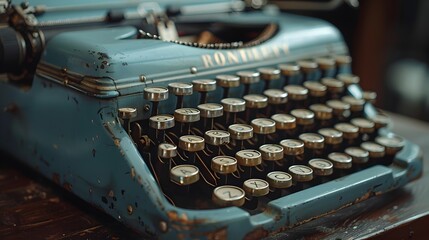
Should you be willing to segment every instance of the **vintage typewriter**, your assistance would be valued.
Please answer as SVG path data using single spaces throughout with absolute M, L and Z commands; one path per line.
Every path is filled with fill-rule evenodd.
M 341 208 L 400 187 L 419 176 L 422 168 L 420 148 L 389 131 L 389 118 L 371 105 L 375 93 L 361 91 L 358 76 L 352 75 L 347 48 L 338 30 L 322 20 L 283 13 L 273 6 L 254 5 L 239 1 L 118 1 L 88 1 L 31 1 L 27 3 L 2 2 L 0 37 L 1 49 L 0 120 L 1 150 L 10 154 L 77 196 L 141 233 L 162 238 L 181 238 L 234 239 L 263 237 L 290 228 Z

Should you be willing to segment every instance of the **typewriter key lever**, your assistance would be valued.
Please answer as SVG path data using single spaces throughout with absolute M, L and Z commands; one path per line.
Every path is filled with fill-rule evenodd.
M 184 96 L 191 95 L 192 95 L 193 91 L 193 85 L 190 83 L 186 83 L 176 82 L 174 83 L 169 83 L 168 86 L 169 91 L 175 95 L 176 95 L 177 99 L 176 105 L 176 109 L 178 109 L 183 108 L 183 104 Z
M 168 99 L 168 88 L 162 87 L 146 87 L 144 90 L 144 99 L 145 99 L 152 102 L 152 115 L 158 115 L 158 106 L 160 101 L 163 101 Z
M 137 115 L 137 109 L 135 108 L 120 108 L 118 111 L 118 117 L 123 120 L 125 130 L 131 137 L 130 125 L 130 121 L 131 119 L 136 117 Z

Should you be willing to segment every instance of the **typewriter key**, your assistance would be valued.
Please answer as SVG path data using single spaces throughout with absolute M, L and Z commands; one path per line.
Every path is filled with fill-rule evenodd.
M 158 145 L 158 156 L 161 158 L 170 159 L 168 158 L 173 158 L 177 156 L 177 146 L 173 144 L 167 143 L 162 143 Z
M 246 103 L 243 99 L 237 98 L 225 98 L 221 100 L 221 104 L 223 105 L 224 111 L 225 113 L 226 111 L 225 121 L 226 125 L 237 122 L 237 113 L 242 112 L 244 112 L 246 108 L 245 103 Z
M 242 189 L 238 187 L 229 185 L 223 185 L 225 186 L 220 186 L 216 188 L 213 190 L 212 199 L 215 204 L 222 207 L 232 206 L 236 206 L 239 207 L 245 204 L 245 191 Z
M 295 80 L 295 78 L 299 77 L 300 73 L 300 68 L 298 65 L 294 64 L 280 64 L 279 67 L 280 70 L 285 79 L 283 85 L 284 86 L 285 86 L 290 84 L 292 80 Z M 297 78 L 296 80 L 298 80 Z
M 313 172 L 312 168 L 309 167 L 304 165 L 293 165 L 288 168 L 289 173 L 292 177 L 294 187 L 290 190 L 293 192 L 301 190 L 306 188 L 310 186 L 304 183 L 311 181 L 313 178 Z
M 191 163 L 195 163 L 195 152 L 203 150 L 205 147 L 205 143 L 204 138 L 196 135 L 184 135 L 186 136 L 181 136 L 179 139 L 179 148 L 183 150 L 188 152 L 188 158 Z
M 290 114 L 296 118 L 296 122 L 298 126 L 298 132 L 307 132 L 311 131 L 314 124 L 314 114 L 312 111 L 305 109 L 295 109 L 291 111 Z
M 349 147 L 345 149 L 344 152 L 350 156 L 351 156 L 352 160 L 353 168 L 356 170 L 361 170 L 369 160 L 369 152 L 359 147 Z
M 204 103 L 206 104 L 201 104 L 197 107 L 200 111 L 200 116 L 205 119 L 204 120 L 203 126 L 205 130 L 208 129 L 214 129 L 214 119 L 222 116 L 223 114 L 223 107 L 221 104 L 213 103 Z M 208 125 L 208 120 L 210 120 L 210 125 Z
M 372 103 L 370 104 L 375 104 L 377 96 L 377 93 L 372 91 L 364 91 L 363 94 L 363 99 L 367 102 Z
M 135 108 L 119 108 L 118 113 L 118 117 L 123 120 L 123 124 L 126 131 L 129 135 L 131 135 L 130 126 L 130 120 L 136 117 L 137 115 L 137 109 Z
M 180 133 L 183 134 L 185 133 L 188 134 L 190 133 L 191 125 L 191 123 L 200 121 L 200 112 L 198 109 L 192 108 L 179 108 L 181 109 L 176 109 L 174 113 L 174 117 L 176 121 L 181 123 L 180 126 Z
M 269 85 L 272 80 L 276 80 L 280 78 L 280 70 L 275 68 L 259 68 L 258 70 L 260 74 L 261 79 L 264 80 L 265 84 L 264 89 L 265 90 L 269 89 L 270 86 Z
M 354 117 L 358 117 L 362 115 L 362 112 L 364 108 L 365 101 L 362 99 L 356 98 L 352 96 L 345 96 L 340 99 L 344 102 L 350 104 L 351 116 Z
M 358 142 L 356 141 L 359 135 L 359 128 L 351 124 L 347 123 L 339 123 L 334 125 L 334 128 L 339 131 L 343 133 L 343 139 L 344 139 L 343 143 L 344 147 L 347 147 L 351 145 L 354 145 Z
M 335 100 L 328 100 L 326 103 L 327 106 L 333 109 L 333 115 L 337 121 L 343 121 L 347 119 L 350 115 L 350 104 L 337 100 L 333 99 Z
M 347 174 L 347 170 L 352 168 L 352 157 L 347 154 L 338 152 L 333 152 L 328 155 L 328 159 L 333 163 L 333 167 L 336 169 L 335 174 L 334 172 L 335 177 L 341 177 L 346 175 Z
M 212 158 L 211 163 L 211 168 L 214 172 L 218 174 L 219 180 L 220 185 L 229 183 L 228 182 L 228 175 L 236 171 L 237 171 L 237 161 L 238 160 L 233 157 L 227 156 L 217 156 Z
M 313 104 L 309 106 L 309 108 L 315 115 L 316 122 L 316 126 L 317 128 L 329 126 L 331 122 L 333 114 L 333 109 L 329 107 L 324 104 Z
M 368 140 L 369 139 L 371 134 L 374 133 L 375 129 L 375 125 L 374 122 L 364 118 L 353 118 L 355 119 L 351 119 L 350 123 L 359 128 L 359 131 L 361 135 L 361 139 L 364 141 Z
M 300 67 L 300 69 L 303 74 L 303 81 L 310 81 L 315 80 L 317 79 L 316 74 L 316 73 L 318 69 L 318 64 L 315 62 L 311 60 L 305 60 L 301 61 L 298 61 L 297 63 Z
M 223 88 L 223 98 L 227 98 L 229 94 L 229 88 L 236 87 L 238 87 L 240 84 L 240 79 L 238 76 L 232 75 L 218 75 L 217 77 L 216 75 L 217 84 L 221 87 Z
M 318 133 L 324 137 L 325 141 L 325 153 L 328 153 L 333 151 L 337 151 L 340 149 L 342 141 L 343 141 L 343 134 L 342 132 L 332 128 L 323 128 L 318 130 Z
M 207 93 L 216 89 L 216 82 L 215 80 L 207 79 L 202 79 L 198 80 L 194 80 L 192 81 L 193 87 L 194 90 L 200 93 L 200 104 L 203 104 L 207 102 Z
M 312 104 L 324 102 L 325 97 L 327 92 L 327 87 L 324 85 L 318 82 L 310 81 L 304 82 L 304 87 L 308 89 L 309 92 L 310 102 Z
M 353 84 L 358 84 L 360 82 L 360 78 L 354 74 L 342 73 L 337 75 L 337 79 L 341 81 L 345 84 L 346 87 Z
M 162 115 L 157 115 L 149 117 L 149 126 L 154 129 L 156 129 L 155 134 L 155 138 L 158 143 L 166 141 L 165 140 L 165 132 L 164 130 L 172 128 L 175 125 L 174 116 L 166 114 L 160 114 Z
M 271 116 L 271 119 L 275 121 L 276 126 L 277 130 L 285 130 L 294 129 L 296 126 L 296 118 L 288 114 L 276 114 Z
M 288 166 L 295 164 L 299 162 L 302 162 L 304 158 L 304 144 L 301 140 L 293 139 L 285 139 L 280 142 L 280 144 L 284 150 L 284 154 L 287 167 Z
M 192 95 L 193 91 L 193 85 L 190 83 L 174 82 L 176 83 L 169 83 L 168 86 L 169 92 L 177 96 L 177 101 L 176 108 L 183 108 L 183 97 L 187 95 Z
M 289 188 L 292 184 L 292 176 L 288 173 L 280 171 L 272 171 L 274 172 L 269 172 L 266 179 L 269 184 L 269 187 L 275 189 L 282 189 Z
M 275 133 L 276 129 L 276 124 L 274 120 L 266 118 L 256 118 L 251 121 L 251 125 L 253 128 L 253 132 L 256 133 L 255 137 L 258 144 L 259 145 L 265 144 L 266 138 L 268 134 L 270 134 Z
M 251 167 L 256 166 L 262 163 L 262 156 L 260 152 L 256 150 L 250 149 L 243 149 L 245 150 L 241 150 L 236 153 L 235 158 L 237 159 L 238 163 L 240 166 Z
M 405 145 L 405 141 L 402 137 L 396 136 L 379 136 L 375 138 L 375 142 L 385 147 L 385 155 L 386 153 L 385 159 L 386 161 L 382 164 L 386 165 L 390 165 L 393 161 L 394 157 L 398 152 L 402 150 Z
M 256 83 L 260 81 L 260 74 L 259 72 L 247 71 L 240 71 L 236 73 L 239 76 L 240 80 L 240 82 L 244 84 L 244 91 L 243 95 L 248 95 L 250 92 L 250 85 Z
M 311 159 L 308 164 L 312 169 L 315 176 L 318 176 L 314 179 L 316 180 L 318 184 L 328 182 L 330 179 L 327 177 L 333 174 L 333 164 L 328 160 L 321 158 L 314 158 L 316 159 Z
M 334 57 L 337 67 L 341 67 L 345 65 L 349 66 L 351 64 L 352 60 L 352 58 L 350 56 L 346 55 L 337 55 L 336 57 L 335 55 L 335 59 Z
M 288 94 L 289 101 L 290 100 L 291 100 L 289 105 L 288 110 L 296 108 L 304 107 L 305 105 L 305 101 L 308 97 L 308 89 L 298 85 L 288 85 L 284 87 L 284 92 L 285 90 Z
M 160 101 L 163 101 L 168 99 L 168 89 L 164 87 L 146 87 L 144 90 L 144 99 L 145 99 L 152 102 L 152 115 L 157 115 L 158 113 L 158 105 Z
M 231 139 L 232 138 L 236 140 L 244 140 L 249 139 L 253 137 L 253 128 L 251 125 L 241 124 L 234 124 L 229 126 L 228 130 L 231 135 Z
M 381 145 L 374 142 L 364 142 L 359 146 L 363 149 L 369 152 L 369 166 L 377 165 L 378 164 L 382 164 L 386 162 L 384 158 L 385 154 L 385 147 Z
M 283 159 L 283 154 L 284 150 L 282 146 L 281 145 L 273 144 L 265 144 L 259 147 L 259 151 L 261 152 L 262 160 L 267 161 L 277 161 Z
M 246 104 L 246 108 L 245 119 L 246 121 L 250 121 L 250 119 L 256 118 L 258 114 L 258 109 L 262 109 L 268 106 L 268 99 L 266 96 L 257 94 L 248 94 L 250 95 L 246 95 L 242 98 L 245 100 Z
M 286 103 L 287 101 L 287 94 L 286 92 L 279 89 L 269 89 L 264 91 L 264 95 L 268 97 L 268 103 L 277 105 Z
M 341 96 L 345 89 L 344 84 L 342 81 L 332 78 L 322 78 L 321 81 L 321 83 L 327 87 L 329 94 L 330 92 L 331 99 L 337 99 Z
M 299 135 L 299 139 L 304 142 L 305 151 L 306 159 L 308 159 L 321 156 L 323 154 L 324 142 L 324 137 L 321 135 L 314 133 L 304 133 Z
M 260 179 L 247 179 L 243 184 L 243 188 L 247 196 L 252 197 L 259 197 L 267 195 L 269 191 L 269 184 L 267 181 Z
M 199 170 L 196 166 L 192 165 L 182 164 L 184 165 L 178 165 L 174 167 L 170 170 L 170 180 L 175 183 L 182 186 L 187 185 L 193 184 L 199 180 Z
M 371 117 L 371 121 L 373 121 L 375 125 L 375 129 L 377 130 L 384 127 L 389 126 L 387 125 L 391 124 L 391 120 L 390 117 L 382 113 L 377 113 L 376 115 Z
M 315 61 L 318 65 L 322 72 L 322 77 L 332 77 L 335 73 L 336 68 L 336 64 L 334 59 L 329 57 L 326 57 L 322 58 L 316 58 Z
M 208 145 L 207 147 L 210 153 L 211 151 L 217 155 L 219 155 L 221 154 L 221 150 L 220 146 L 227 144 L 230 142 L 230 133 L 226 131 L 220 130 L 209 130 L 207 131 L 206 131 L 204 136 L 205 140 L 206 143 L 213 146 L 217 146 L 216 152 L 215 150 L 214 152 L 208 148 L 210 147 Z

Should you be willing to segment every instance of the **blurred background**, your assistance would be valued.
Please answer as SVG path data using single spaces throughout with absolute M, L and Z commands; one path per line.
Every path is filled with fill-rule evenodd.
M 349 47 L 353 61 L 353 72 L 361 77 L 361 85 L 366 90 L 376 91 L 378 95 L 376 106 L 390 111 L 429 121 L 429 73 L 428 69 L 429 59 L 429 0 L 357 0 L 355 1 L 343 1 L 336 9 L 327 11 L 292 11 L 300 14 L 322 18 L 332 23 L 340 29 Z

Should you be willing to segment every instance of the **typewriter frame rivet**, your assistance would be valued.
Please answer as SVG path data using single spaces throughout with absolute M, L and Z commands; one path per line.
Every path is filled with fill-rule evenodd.
M 150 111 L 150 105 L 149 104 L 145 104 L 145 106 L 143 108 L 144 111 L 146 112 Z
M 133 213 L 133 207 L 130 205 L 127 206 L 127 211 L 129 215 L 132 215 Z
M 159 224 L 159 229 L 163 232 L 167 232 L 168 228 L 168 224 L 164 221 L 160 221 Z
M 145 75 L 141 75 L 140 74 L 139 79 L 141 82 L 146 82 L 147 78 Z
M 190 72 L 191 74 L 195 74 L 199 72 L 198 71 L 197 67 L 193 66 L 191 67 L 190 68 Z

